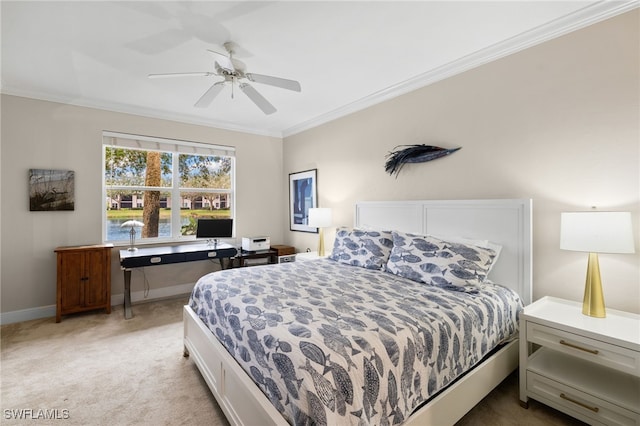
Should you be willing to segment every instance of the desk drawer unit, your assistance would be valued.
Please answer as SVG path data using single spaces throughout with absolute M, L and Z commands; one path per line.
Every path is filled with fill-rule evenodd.
M 230 258 L 236 255 L 237 251 L 234 247 L 233 249 L 213 249 L 208 251 L 198 252 L 185 253 L 186 261 L 192 261 L 212 259 L 225 258 Z
M 170 255 L 155 255 L 136 257 L 137 258 L 123 259 L 121 262 L 121 266 L 127 268 L 133 268 L 151 266 L 162 264 L 167 264 L 185 262 L 186 258 L 185 254 L 172 254 Z

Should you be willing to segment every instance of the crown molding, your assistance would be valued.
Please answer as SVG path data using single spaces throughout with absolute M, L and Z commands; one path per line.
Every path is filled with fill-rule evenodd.
M 603 0 L 560 18 L 461 58 L 400 83 L 374 93 L 358 100 L 312 119 L 283 130 L 281 137 L 285 138 L 310 129 L 421 88 L 531 47 L 634 9 L 640 6 L 640 0 L 622 1 L 607 1 Z
M 69 105 L 103 110 L 111 112 L 122 113 L 189 124 L 199 125 L 218 129 L 278 138 L 282 138 L 282 133 L 277 131 L 239 126 L 232 123 L 203 119 L 190 115 L 164 111 L 116 103 L 112 103 L 101 101 L 94 101 L 82 99 L 72 99 L 68 97 L 46 93 L 13 88 L 14 87 L 2 87 L 0 93 L 7 95 L 59 103 Z

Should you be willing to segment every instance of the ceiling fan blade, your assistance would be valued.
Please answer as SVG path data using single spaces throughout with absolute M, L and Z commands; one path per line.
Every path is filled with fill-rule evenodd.
M 207 108 L 224 87 L 224 81 L 222 81 L 214 84 L 207 90 L 195 104 L 194 106 L 200 108 Z
M 165 78 L 178 77 L 201 76 L 211 76 L 216 74 L 209 72 L 190 72 L 188 73 L 176 73 L 154 74 L 150 74 L 149 73 L 148 78 Z
M 265 75 L 250 73 L 246 73 L 245 76 L 251 81 L 270 85 L 294 91 L 301 92 L 301 86 L 298 81 L 286 79 Z
M 271 114 L 277 111 L 275 107 L 270 103 L 259 93 L 251 86 L 245 83 L 241 83 L 239 86 L 242 91 L 267 115 Z
M 228 71 L 233 72 L 235 71 L 235 68 L 231 60 L 228 56 L 212 50 L 208 49 L 207 49 L 210 53 L 214 55 L 215 59 L 215 63 L 216 61 L 220 67 Z

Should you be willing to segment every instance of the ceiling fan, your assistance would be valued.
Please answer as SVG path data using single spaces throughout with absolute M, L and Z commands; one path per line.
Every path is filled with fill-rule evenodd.
M 298 81 L 265 75 L 246 72 L 246 67 L 244 63 L 238 60 L 233 57 L 235 46 L 233 42 L 227 42 L 223 45 L 227 52 L 227 56 L 212 50 L 207 50 L 215 57 L 214 66 L 215 71 L 159 74 L 148 74 L 149 78 L 183 77 L 196 76 L 218 76 L 224 79 L 215 83 L 199 98 L 194 107 L 204 108 L 208 107 L 215 98 L 222 90 L 227 83 L 231 84 L 233 98 L 233 89 L 236 84 L 247 96 L 252 101 L 266 114 L 271 114 L 277 111 L 275 107 L 254 88 L 243 80 L 247 80 L 299 92 L 301 91 L 301 87 Z

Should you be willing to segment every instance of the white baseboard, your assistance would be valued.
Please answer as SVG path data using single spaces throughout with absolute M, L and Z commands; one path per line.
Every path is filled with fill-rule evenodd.
M 2 325 L 50 317 L 54 318 L 56 314 L 56 304 L 52 305 L 0 313 L 0 325 Z M 196 283 L 183 284 L 155 289 L 150 289 L 146 298 L 144 291 L 131 292 L 132 304 L 178 296 L 190 293 Z M 124 304 L 124 293 L 111 296 L 111 306 L 119 306 Z
M 56 317 L 56 304 L 35 308 L 31 308 L 15 311 L 0 313 L 0 325 L 26 321 L 37 319 L 52 317 Z

